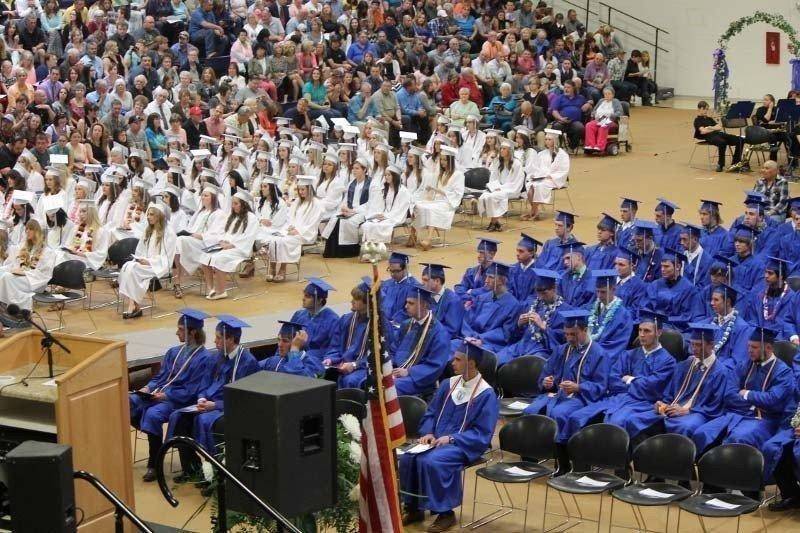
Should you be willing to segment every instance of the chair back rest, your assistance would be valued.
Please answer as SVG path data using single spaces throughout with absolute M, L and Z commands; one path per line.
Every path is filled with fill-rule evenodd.
M 486 168 L 476 168 L 467 170 L 464 174 L 465 180 L 465 187 L 472 189 L 481 190 L 485 189 L 490 179 L 490 171 Z
M 345 399 L 349 400 L 354 401 L 361 404 L 366 404 L 367 398 L 366 392 L 362 389 L 358 388 L 342 388 L 336 390 L 336 399 Z
M 684 340 L 680 333 L 670 330 L 666 330 L 662 332 L 659 340 L 663 348 L 669 352 L 677 361 L 682 361 L 686 359 L 688 354 L 686 352 L 684 346 Z
M 499 433 L 499 443 L 502 451 L 516 454 L 522 457 L 538 460 L 550 459 L 554 456 L 555 440 L 557 433 L 557 423 L 552 419 L 542 415 L 525 415 L 509 421 L 502 428 Z
M 773 345 L 773 351 L 776 357 L 781 360 L 789 366 L 792 367 L 794 363 L 794 359 L 798 352 L 798 347 L 789 341 L 776 341 Z
M 696 449 L 692 440 L 680 434 L 664 434 L 652 436 L 637 446 L 633 452 L 633 462 L 635 471 L 661 478 L 680 481 L 690 481 L 693 477 Z
M 750 445 L 738 444 L 724 444 L 713 448 L 704 454 L 697 463 L 699 481 L 705 484 L 732 490 L 749 491 L 760 491 L 763 487 L 763 480 L 762 475 L 764 463 L 763 456 L 760 451 Z
M 85 290 L 85 281 L 83 275 L 86 268 L 85 264 L 79 260 L 68 260 L 58 265 L 54 268 L 52 276 L 49 283 L 61 287 L 72 290 Z
M 130 260 L 130 256 L 135 252 L 139 239 L 134 237 L 122 239 L 112 244 L 108 249 L 108 260 L 120 268 Z
M 761 126 L 749 126 L 745 128 L 745 143 L 752 145 L 767 144 L 770 140 L 770 131 Z
M 497 370 L 497 359 L 495 354 L 484 349 L 481 362 L 478 366 L 478 370 L 481 374 L 483 378 L 488 384 L 494 388 L 497 382 L 496 378 Z
M 626 468 L 629 443 L 629 436 L 627 432 L 618 426 L 603 423 L 586 426 L 570 438 L 567 444 L 568 451 L 573 464 L 578 464 L 606 468 L 621 469 Z
M 409 439 L 420 437 L 419 430 L 420 423 L 427 409 L 427 403 L 419 397 L 404 395 L 398 397 L 398 400 L 404 423 L 406 436 Z
M 355 401 L 344 399 L 337 399 L 336 404 L 337 418 L 343 414 L 349 414 L 355 416 L 358 420 L 363 420 L 366 415 L 366 406 Z
M 543 358 L 533 355 L 527 355 L 515 359 L 504 365 L 499 368 L 497 374 L 497 381 L 498 387 L 502 390 L 504 397 L 512 397 L 516 396 L 531 397 L 535 395 L 538 391 L 538 379 L 543 368 L 545 361 Z

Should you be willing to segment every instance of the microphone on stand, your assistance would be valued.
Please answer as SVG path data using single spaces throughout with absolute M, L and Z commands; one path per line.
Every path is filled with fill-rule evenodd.
M 43 336 L 41 340 L 41 346 L 47 353 L 49 377 L 53 378 L 53 362 L 52 345 L 55 344 L 67 353 L 72 353 L 65 345 L 51 335 L 49 331 L 36 323 L 31 318 L 31 311 L 26 309 L 22 309 L 16 304 L 8 304 L 7 311 L 9 315 L 20 319 L 26 322 L 41 332 Z

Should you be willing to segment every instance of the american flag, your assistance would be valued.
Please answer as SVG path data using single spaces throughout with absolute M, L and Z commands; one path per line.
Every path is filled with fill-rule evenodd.
M 369 345 L 371 349 L 368 358 L 366 387 L 368 396 L 367 413 L 364 421 L 361 441 L 362 453 L 360 467 L 359 529 L 360 533 L 395 532 L 402 531 L 398 486 L 393 450 L 405 442 L 405 431 L 392 373 L 392 362 L 384 348 L 385 339 L 379 311 L 380 305 L 379 298 L 380 282 L 376 281 L 371 289 L 369 299 L 370 320 L 369 331 Z

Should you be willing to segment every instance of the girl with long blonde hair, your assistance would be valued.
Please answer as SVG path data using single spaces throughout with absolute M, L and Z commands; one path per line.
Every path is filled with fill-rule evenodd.
M 0 302 L 6 305 L 16 304 L 23 309 L 31 309 L 33 295 L 44 288 L 51 278 L 55 262 L 55 254 L 45 245 L 43 231 L 38 220 L 30 219 L 25 225 L 25 237 L 19 246 L 12 249 L 0 270 Z

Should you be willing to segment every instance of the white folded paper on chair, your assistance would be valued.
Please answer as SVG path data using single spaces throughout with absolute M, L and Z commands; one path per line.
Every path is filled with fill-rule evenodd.
M 506 473 L 515 476 L 527 476 L 535 473 L 518 467 L 514 466 L 514 467 L 505 468 L 504 471 Z
M 433 447 L 429 444 L 421 444 L 421 443 L 407 450 L 406 449 L 406 453 L 413 454 L 417 454 L 425 452 L 431 449 Z
M 648 488 L 639 491 L 639 494 L 645 497 L 652 498 L 669 498 L 673 495 L 665 493 Z
M 50 298 L 58 300 L 65 300 L 69 299 L 68 296 L 62 294 L 54 293 L 50 293 L 49 296 Z
M 518 410 L 523 410 L 529 406 L 531 404 L 520 401 L 515 401 L 507 405 L 508 409 Z
M 741 506 L 736 504 L 729 503 L 716 498 L 712 499 L 707 501 L 705 505 L 719 509 L 728 510 L 732 510 Z
M 585 486 L 596 487 L 602 487 L 607 486 L 610 482 L 599 481 L 586 476 L 584 476 L 574 481 L 577 483 Z

